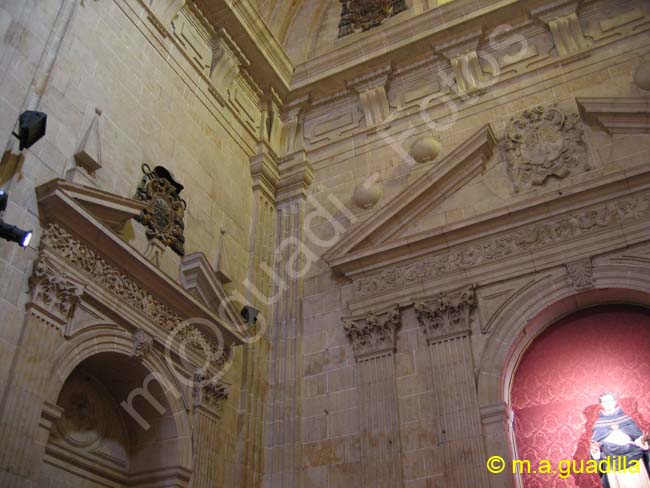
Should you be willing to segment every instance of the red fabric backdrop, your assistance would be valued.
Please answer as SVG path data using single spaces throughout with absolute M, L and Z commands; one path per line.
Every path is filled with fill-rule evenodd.
M 549 459 L 555 467 L 560 460 L 588 460 L 591 431 L 598 414 L 598 395 L 604 391 L 615 391 L 620 397 L 619 403 L 629 415 L 633 417 L 644 431 L 650 430 L 650 313 L 646 310 L 620 306 L 592 309 L 569 316 L 545 330 L 529 347 L 516 371 L 511 393 L 511 404 L 515 414 L 515 433 L 519 459 L 529 459 L 533 469 L 541 459 Z M 529 474 L 523 477 L 525 488 L 573 487 L 596 488 L 601 486 L 596 475 L 578 474 L 562 480 L 556 475 Z

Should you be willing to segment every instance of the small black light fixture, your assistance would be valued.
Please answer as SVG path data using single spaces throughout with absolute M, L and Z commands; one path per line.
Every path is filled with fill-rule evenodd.
M 46 132 L 47 118 L 47 114 L 35 111 L 26 111 L 20 115 L 19 122 L 19 133 L 13 133 L 13 135 L 20 140 L 20 150 L 28 149 L 44 136 Z
M 14 226 L 6 223 L 0 218 L 0 238 L 8 241 L 17 243 L 24 248 L 28 246 L 31 240 L 33 234 L 32 230 L 26 231 Z M 4 212 L 6 208 L 8 200 L 8 195 L 5 191 L 0 191 L 0 212 Z
M 246 305 L 242 309 L 240 313 L 248 325 L 254 325 L 257 321 L 257 317 L 260 311 L 251 306 Z

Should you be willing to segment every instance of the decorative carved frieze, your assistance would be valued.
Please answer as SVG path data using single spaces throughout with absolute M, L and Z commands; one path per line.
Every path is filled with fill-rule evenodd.
M 133 335 L 134 343 L 133 352 L 133 356 L 139 358 L 143 358 L 153 350 L 153 337 L 143 330 L 138 328 Z
M 579 290 L 593 287 L 595 283 L 594 281 L 592 263 L 590 258 L 586 258 L 565 264 L 569 281 L 572 287 Z
M 356 30 L 366 31 L 381 24 L 387 18 L 395 15 L 407 9 L 406 0 L 341 0 L 342 7 L 341 14 L 341 19 L 339 25 L 339 37 L 343 37 L 352 33 Z
M 40 259 L 35 262 L 29 282 L 29 287 L 32 297 L 32 303 L 41 314 L 55 325 L 62 325 L 66 323 L 72 314 L 84 289 L 79 285 L 70 281 L 65 273 L 56 269 L 44 259 Z
M 401 326 L 401 318 L 399 306 L 394 306 L 380 318 L 372 312 L 369 312 L 363 320 L 343 320 L 343 325 L 346 335 L 350 341 L 356 357 L 365 356 L 394 350 L 396 346 L 397 333 Z
M 417 302 L 414 307 L 416 317 L 429 342 L 455 334 L 461 334 L 470 330 L 470 313 L 476 306 L 475 286 L 471 286 L 458 291 L 439 294 L 430 300 L 423 302 Z
M 583 139 L 583 128 L 578 114 L 567 114 L 554 107 L 546 108 L 539 106 L 531 110 L 526 110 L 517 118 L 512 118 L 500 145 L 501 151 L 507 167 L 507 172 L 516 192 L 536 186 L 542 185 L 551 177 L 564 178 L 574 173 L 589 170 L 585 145 Z
M 376 274 L 364 277 L 355 281 L 354 285 L 357 296 L 366 296 L 371 294 L 408 286 L 422 281 L 434 279 L 444 275 L 456 273 L 477 266 L 498 261 L 502 259 L 524 254 L 553 245 L 558 244 L 611 227 L 647 218 L 650 211 L 650 190 L 615 201 L 601 204 L 540 222 L 524 226 L 514 231 L 504 233 L 421 260 L 387 269 Z
M 179 256 L 184 256 L 184 215 L 187 204 L 180 196 L 183 186 L 174 180 L 170 172 L 161 166 L 156 166 L 153 171 L 147 164 L 142 164 L 142 170 L 144 174 L 135 196 L 136 200 L 145 201 L 147 205 L 137 220 L 148 228 L 147 235 L 149 239 L 157 239 L 174 250 Z
M 219 406 L 220 401 L 229 399 L 229 390 L 228 385 L 218 380 L 209 378 L 204 368 L 200 368 L 195 371 L 193 378 L 193 396 L 195 406 L 205 405 L 214 407 Z
M 214 344 L 199 331 L 196 327 L 186 324 L 180 316 L 158 300 L 150 293 L 79 241 L 75 239 L 58 224 L 51 223 L 46 227 L 42 240 L 42 245 L 57 253 L 68 262 L 89 274 L 94 283 L 104 287 L 124 303 L 132 307 L 159 325 L 162 329 L 175 334 L 177 338 L 186 342 L 201 351 L 209 351 L 208 358 L 221 366 L 225 361 L 225 352 L 218 345 Z

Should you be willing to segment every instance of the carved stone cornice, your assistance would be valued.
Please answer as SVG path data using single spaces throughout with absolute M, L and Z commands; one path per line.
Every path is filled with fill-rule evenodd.
M 278 166 L 279 162 L 276 153 L 267 142 L 263 140 L 258 144 L 258 153 L 250 158 L 250 170 L 253 181 L 253 191 L 260 191 L 268 201 L 274 203 L 276 198 L 277 189 L 280 178 L 280 174 Z
M 352 320 L 348 319 L 342 320 L 345 333 L 351 343 L 356 358 L 360 359 L 389 352 L 394 352 L 396 347 L 397 334 L 402 325 L 399 307 L 397 305 L 379 316 L 370 311 L 365 318 Z
M 650 97 L 603 97 L 599 98 L 577 98 L 576 101 L 585 115 L 589 118 L 594 119 L 606 130 L 611 134 L 650 134 Z
M 164 330 L 176 334 L 177 338 L 187 342 L 198 350 L 209 351 L 208 359 L 222 366 L 226 360 L 224 348 L 214 343 L 195 327 L 185 323 L 182 317 L 160 301 L 134 281 L 71 235 L 58 224 L 51 223 L 46 226 L 41 242 L 43 247 L 58 254 L 62 259 L 89 275 L 92 283 L 103 287 L 109 291 L 123 303 L 132 307 L 153 321 Z M 66 310 L 62 307 L 61 312 Z
M 650 211 L 650 189 L 609 202 L 602 203 L 530 224 L 480 240 L 459 246 L 423 259 L 389 268 L 371 275 L 354 280 L 354 288 L 357 296 L 367 296 L 372 294 L 406 287 L 422 281 L 432 280 L 447 275 L 462 272 L 471 268 L 526 254 L 583 237 L 647 218 Z
M 29 288 L 32 298 L 28 308 L 31 312 L 55 327 L 62 327 L 68 322 L 83 291 L 83 287 L 76 283 L 72 282 L 64 272 L 54 267 L 47 259 L 40 257 L 34 264 L 32 274 L 29 280 Z
M 564 265 L 566 269 L 570 285 L 577 290 L 581 290 L 594 287 L 595 283 L 593 275 L 593 270 L 592 263 L 590 258 L 584 258 L 571 262 Z
M 415 303 L 414 308 L 416 317 L 427 339 L 430 344 L 452 336 L 468 335 L 470 331 L 470 314 L 476 306 L 475 285 L 457 291 L 441 293 L 429 300 Z
M 302 150 L 283 158 L 280 164 L 280 178 L 276 200 L 277 204 L 297 199 L 306 199 L 307 191 L 313 182 L 314 174 L 311 162 L 308 160 L 306 152 Z
M 134 342 L 133 349 L 133 357 L 142 358 L 149 354 L 153 349 L 154 340 L 152 336 L 143 330 L 138 328 L 133 335 Z
M 543 107 L 539 106 L 531 110 L 526 110 L 518 117 L 511 120 L 504 136 L 499 145 L 507 167 L 507 172 L 516 192 L 545 184 L 550 177 L 563 178 L 576 173 L 589 170 L 582 123 L 578 114 L 567 114 L 555 107 Z

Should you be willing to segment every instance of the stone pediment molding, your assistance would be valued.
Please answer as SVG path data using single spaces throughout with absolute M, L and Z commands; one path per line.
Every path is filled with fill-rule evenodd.
M 576 101 L 587 119 L 595 120 L 600 125 L 611 134 L 650 134 L 650 97 L 601 97 L 599 98 L 577 98 Z
M 110 309 L 123 319 L 144 329 L 158 341 L 186 341 L 200 351 L 210 354 L 212 359 L 223 362 L 232 346 L 244 343 L 237 325 L 223 319 L 151 263 L 105 224 L 105 211 L 111 216 L 108 222 L 118 222 L 127 215 L 132 219 L 141 206 L 128 204 L 129 200 L 102 192 L 92 190 L 60 180 L 54 180 L 35 189 L 44 230 L 39 249 L 39 262 L 45 260 L 64 271 L 69 280 L 84 287 L 84 296 L 100 303 L 117 304 Z M 86 205 L 74 196 L 82 194 L 93 196 L 92 205 Z M 38 280 L 40 275 L 37 268 L 32 280 Z M 112 212 L 114 206 L 121 207 Z M 32 290 L 39 290 L 32 284 Z
M 430 211 L 482 171 L 485 163 L 494 153 L 497 142 L 490 124 L 484 126 L 456 148 L 452 152 L 399 194 L 370 218 L 354 228 L 332 248 L 325 253 L 323 257 L 331 266 L 337 267 L 343 264 L 351 254 L 380 248 L 385 242 L 398 240 L 401 233 L 422 214 Z

